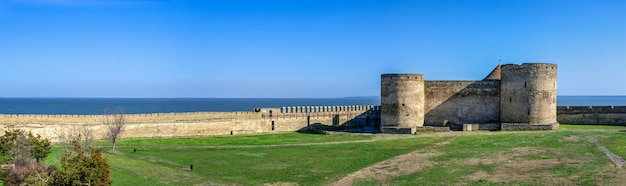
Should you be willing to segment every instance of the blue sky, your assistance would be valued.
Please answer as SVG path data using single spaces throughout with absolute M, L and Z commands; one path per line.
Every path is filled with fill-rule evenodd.
M 546 62 L 559 64 L 559 95 L 626 95 L 626 11 L 626 1 L 584 0 L 514 0 L 490 1 L 486 0 L 458 1 L 434 0 L 258 0 L 153 1 L 143 0 L 0 0 L 0 97 L 259 97 L 263 98 L 286 97 L 338 97 L 379 95 L 380 73 L 423 73 L 428 80 L 471 80 L 483 78 L 501 59 L 503 63 Z

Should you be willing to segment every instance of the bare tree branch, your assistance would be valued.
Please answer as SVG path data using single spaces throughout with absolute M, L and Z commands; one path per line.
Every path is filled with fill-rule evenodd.
M 125 126 L 125 122 L 124 113 L 123 109 L 121 108 L 114 110 L 107 108 L 105 111 L 104 117 L 105 117 L 104 121 L 106 126 L 105 136 L 112 144 L 112 152 L 115 152 L 115 145 L 119 137 L 124 130 Z
M 87 124 L 83 124 L 78 128 L 77 129 L 80 136 L 82 138 L 83 144 L 87 150 L 89 146 L 90 146 L 94 139 L 93 140 L 93 135 L 91 130 Z

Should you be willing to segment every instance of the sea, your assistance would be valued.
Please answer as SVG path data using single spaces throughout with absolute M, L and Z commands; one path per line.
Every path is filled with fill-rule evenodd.
M 380 98 L 376 96 L 366 97 L 328 98 L 0 98 L 0 114 L 83 114 L 90 115 L 103 114 L 106 108 L 115 109 L 122 108 L 126 114 L 146 113 L 192 112 L 213 112 L 252 111 L 256 108 L 277 108 L 289 106 L 322 106 L 345 105 L 380 105 Z M 626 106 L 626 96 L 557 96 L 557 106 Z
M 277 108 L 291 106 L 328 106 L 351 105 L 380 105 L 380 99 L 377 97 L 373 97 L 326 98 L 0 98 L 0 114 L 83 114 L 92 115 L 103 114 L 105 109 L 110 109 L 115 110 L 122 108 L 124 113 L 128 114 L 149 113 L 192 112 L 230 112 L 237 111 L 248 112 L 252 111 L 256 108 Z

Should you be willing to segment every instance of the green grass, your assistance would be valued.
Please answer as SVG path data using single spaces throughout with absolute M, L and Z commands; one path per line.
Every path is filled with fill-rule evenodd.
M 435 164 L 416 173 L 390 178 L 386 181 L 376 180 L 361 180 L 354 183 L 358 185 L 379 185 L 383 184 L 400 185 L 480 185 L 547 185 L 560 183 L 552 181 L 557 179 L 570 180 L 573 185 L 602 185 L 615 177 L 615 171 L 606 171 L 611 163 L 595 145 L 582 141 L 567 141 L 573 136 L 583 137 L 587 136 L 599 139 L 605 146 L 619 155 L 626 156 L 626 148 L 623 144 L 626 139 L 626 133 L 617 130 L 625 127 L 607 126 L 583 126 L 561 125 L 561 131 L 459 133 L 436 137 L 424 135 L 410 136 L 380 135 L 375 138 L 371 135 L 355 135 L 351 134 L 325 135 L 298 133 L 287 133 L 262 135 L 177 138 L 131 139 L 120 141 L 118 149 L 122 154 L 105 154 L 112 166 L 114 185 L 170 185 L 225 184 L 262 185 L 266 183 L 293 182 L 302 185 L 323 185 L 334 182 L 351 173 L 395 156 L 422 149 L 436 150 L 440 155 L 429 158 Z M 510 176 L 529 175 L 522 180 L 516 179 L 507 180 L 469 179 L 479 171 L 495 174 L 503 170 L 520 171 Z M 350 143 L 297 146 L 263 146 L 278 144 L 301 144 L 331 142 L 335 141 L 355 141 Z M 514 168 L 516 162 L 534 162 L 540 162 L 530 170 L 518 170 Z M 57 163 L 62 148 L 57 146 L 47 159 L 48 162 Z M 477 159 L 494 161 L 478 163 L 467 163 Z M 108 148 L 107 142 L 101 141 L 95 144 Z M 371 142 L 357 140 L 384 139 Z M 239 145 L 249 146 L 245 148 L 232 148 Z M 194 167 L 193 171 L 187 170 L 192 163 Z M 445 141 L 447 145 L 437 145 Z M 249 145 L 262 145 L 256 147 Z
M 179 185 L 189 180 L 197 180 L 202 178 L 189 172 L 182 171 L 180 170 L 162 166 L 146 161 L 139 160 L 119 155 L 114 155 L 105 153 L 105 155 L 112 167 L 114 185 Z
M 601 143 L 614 153 L 621 156 L 621 157 L 626 158 L 626 131 L 624 132 L 619 132 L 611 135 L 607 138 L 602 140 Z
M 622 129 L 626 129 L 626 126 L 619 126 L 601 125 L 576 125 L 560 124 L 560 129 L 563 130 L 585 130 L 592 129 L 605 130 Z
M 313 143 L 330 142 L 343 141 L 366 140 L 372 139 L 374 135 L 353 135 L 347 134 L 327 135 L 293 132 L 286 133 L 257 135 L 246 135 L 224 136 L 197 137 L 179 138 L 153 138 L 131 139 L 120 140 L 117 144 L 117 146 L 134 146 L 138 147 L 145 146 L 151 147 L 158 146 L 218 146 L 263 145 L 299 144 L 304 143 Z M 95 142 L 95 145 L 102 146 L 110 146 L 110 142 L 102 140 Z
M 438 166 L 413 174 L 394 178 L 390 182 L 394 185 L 412 185 L 416 183 L 427 185 L 453 185 L 461 183 L 472 185 L 544 185 L 542 176 L 572 180 L 574 184 L 602 183 L 604 177 L 596 177 L 599 169 L 609 163 L 600 150 L 592 144 L 582 142 L 576 143 L 564 141 L 564 137 L 573 135 L 586 136 L 584 132 L 577 133 L 564 131 L 556 132 L 542 132 L 499 135 L 465 136 L 452 139 L 450 144 L 438 149 L 445 154 L 430 159 L 438 162 Z M 516 165 L 511 162 L 536 160 L 540 163 L 544 160 L 557 160 L 559 159 L 585 160 L 584 163 L 561 164 L 550 167 L 538 167 L 528 172 L 521 171 L 517 174 L 531 174 L 536 171 L 547 175 L 538 174 L 539 180 L 517 181 L 513 179 L 509 182 L 494 182 L 486 180 L 470 180 L 472 174 L 481 171 L 493 174 L 503 170 L 496 167 L 505 168 Z M 517 151 L 511 151 L 515 149 L 524 148 L 540 148 L 542 152 L 520 156 Z M 464 162 L 470 159 L 491 159 L 496 162 L 492 164 L 484 164 L 468 165 Z M 496 159 L 506 156 L 509 160 L 500 162 Z M 512 167 L 510 171 L 517 171 Z
M 194 165 L 194 173 L 206 178 L 212 178 L 207 180 L 192 180 L 179 184 L 195 184 L 210 181 L 229 183 L 235 183 L 247 185 L 257 185 L 265 183 L 282 182 L 294 182 L 306 185 L 321 185 L 338 179 L 342 176 L 350 173 L 377 162 L 424 147 L 443 139 L 439 138 L 414 138 L 401 140 L 379 141 L 371 143 L 358 143 L 327 145 L 249 148 L 235 149 L 231 148 L 223 149 L 138 149 L 137 153 L 130 153 L 131 149 L 127 148 L 120 148 L 131 159 L 149 162 L 165 168 L 182 170 L 192 164 Z

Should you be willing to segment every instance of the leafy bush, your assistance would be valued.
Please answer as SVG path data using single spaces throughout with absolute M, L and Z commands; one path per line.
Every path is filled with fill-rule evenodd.
M 14 162 L 14 167 L 8 170 L 4 175 L 7 185 L 105 185 L 109 185 L 112 183 L 110 169 L 107 159 L 102 157 L 101 150 L 83 146 L 79 141 L 80 137 L 71 141 L 75 150 L 63 152 L 61 159 L 61 168 L 57 169 L 53 167 L 38 162 L 46 157 L 51 151 L 50 141 L 46 139 L 42 139 L 40 135 L 27 134 L 21 130 L 5 131 L 5 135 L 0 136 L 0 161 L 5 162 Z
M 62 166 L 54 173 L 53 185 L 110 185 L 112 182 L 110 168 L 108 160 L 102 157 L 101 149 L 95 149 L 91 147 L 87 149 L 84 148 L 77 139 L 76 139 L 71 142 L 74 147 L 74 152 L 65 152 L 63 153 L 60 161 Z
M 30 159 L 34 159 L 38 162 L 46 157 L 51 151 L 50 141 L 46 139 L 42 139 L 40 135 L 34 136 L 30 131 L 27 135 L 23 130 L 11 130 L 9 131 L 5 131 L 5 135 L 0 136 L 0 161 L 5 162 L 10 161 L 14 161 L 19 162 L 26 161 Z

